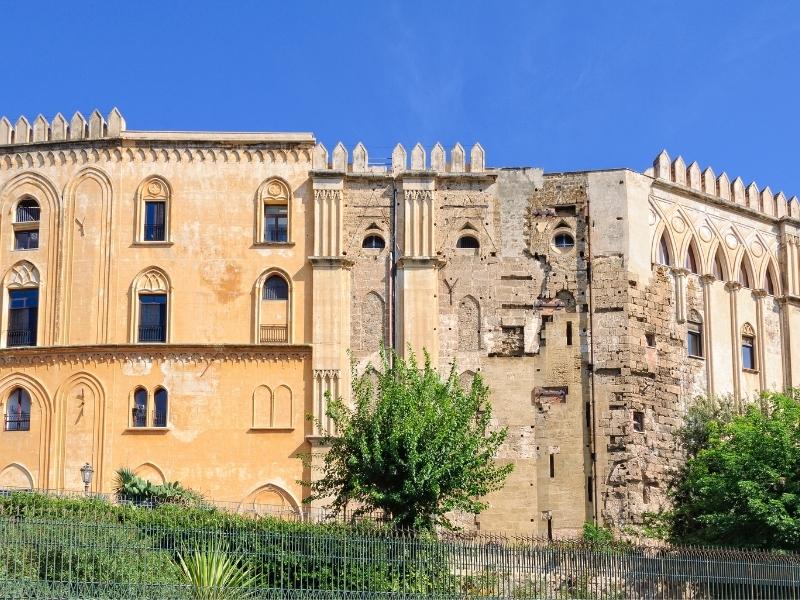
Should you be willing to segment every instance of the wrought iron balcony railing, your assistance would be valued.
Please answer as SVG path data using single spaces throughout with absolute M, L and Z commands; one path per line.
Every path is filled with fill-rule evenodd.
M 288 327 L 285 325 L 260 325 L 260 343 L 286 343 L 288 340 Z
M 36 331 L 33 329 L 10 329 L 7 333 L 7 347 L 36 346 Z
M 40 207 L 30 207 L 18 206 L 16 212 L 16 217 L 15 222 L 19 223 L 32 222 L 38 222 L 40 219 Z
M 153 411 L 152 416 L 152 427 L 159 427 L 163 428 L 167 426 L 167 413 L 160 411 Z
M 5 416 L 5 423 L 4 427 L 5 431 L 30 431 L 30 412 L 22 412 Z
M 165 241 L 165 225 L 144 225 L 144 237 L 145 241 Z
M 162 326 L 139 326 L 138 331 L 138 340 L 140 343 L 155 342 L 166 342 L 166 329 Z
M 134 407 L 132 410 L 132 427 L 146 427 L 146 410 L 142 407 Z

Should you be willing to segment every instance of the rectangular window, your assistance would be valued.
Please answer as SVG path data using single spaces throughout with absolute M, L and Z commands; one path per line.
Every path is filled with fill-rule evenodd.
M 646 345 L 649 347 L 656 347 L 656 337 L 654 333 L 646 333 L 645 335 L 646 341 Z
M 9 290 L 9 308 L 7 342 L 7 347 L 20 346 L 35 346 L 37 339 L 38 307 L 38 289 Z
M 753 337 L 749 336 L 742 336 L 742 368 L 748 370 L 756 370 L 755 347 L 755 341 Z
M 141 343 L 161 343 L 166 342 L 167 316 L 167 297 L 163 294 L 140 294 L 139 299 L 139 306 L 140 312 L 139 317 L 138 340 Z
M 687 347 L 688 355 L 694 357 L 704 357 L 703 350 L 701 324 L 689 322 L 687 328 Z
M 566 343 L 567 347 L 572 345 L 572 340 L 573 330 L 572 323 L 573 322 L 569 321 L 566 324 Z
M 163 201 L 147 201 L 145 204 L 145 212 L 144 235 L 143 239 L 146 241 L 166 241 L 165 221 L 166 203 Z
M 14 232 L 15 245 L 14 246 L 15 250 L 25 250 L 38 248 L 39 234 L 38 229 L 32 229 L 28 230 L 19 230 Z
M 284 204 L 266 204 L 264 212 L 264 240 L 267 242 L 288 242 L 288 207 Z
M 588 502 L 591 503 L 593 502 L 593 479 L 590 475 L 587 479 L 587 490 Z
M 550 452 L 549 457 L 549 474 L 550 478 L 554 478 L 555 476 L 555 465 L 554 454 Z

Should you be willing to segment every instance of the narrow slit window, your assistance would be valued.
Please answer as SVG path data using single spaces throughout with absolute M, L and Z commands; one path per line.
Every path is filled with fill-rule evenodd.
M 550 478 L 554 478 L 555 476 L 555 457 L 554 453 L 550 453 L 549 456 L 549 474 Z
M 645 431 L 645 416 L 643 411 L 633 411 L 633 431 L 641 433 Z
M 570 347 L 573 343 L 573 329 L 572 322 L 567 320 L 566 325 L 566 345 Z

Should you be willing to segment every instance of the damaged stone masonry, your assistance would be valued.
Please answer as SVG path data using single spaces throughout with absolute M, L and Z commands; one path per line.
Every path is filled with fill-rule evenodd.
M 376 358 L 381 341 L 403 352 L 428 353 L 443 373 L 455 359 L 465 386 L 479 372 L 490 388 L 496 426 L 510 429 L 500 459 L 516 465 L 504 489 L 488 497 L 489 509 L 463 527 L 558 535 L 577 534 L 587 519 L 620 526 L 641 524 L 644 513 L 666 506 L 666 482 L 684 458 L 675 436 L 689 404 L 702 393 L 738 400 L 798 383 L 800 376 L 800 210 L 796 199 L 660 154 L 645 174 L 626 169 L 548 174 L 535 167 L 489 168 L 482 146 L 395 147 L 390 157 L 372 160 L 362 143 L 349 152 L 341 143 L 330 153 L 308 133 L 211 133 L 130 131 L 117 110 L 106 116 L 0 121 L 0 258 L 4 275 L 0 327 L 0 403 L 7 427 L 0 434 L 0 486 L 82 488 L 77 473 L 85 460 L 93 462 L 96 491 L 110 491 L 114 468 L 124 464 L 152 480 L 178 480 L 213 497 L 249 505 L 276 504 L 297 512 L 307 491 L 296 482 L 315 474 L 293 458 L 298 450 L 320 450 L 321 432 L 305 413 L 325 424 L 326 393 L 348 395 L 350 352 L 361 369 Z M 21 335 L 9 304 L 21 292 L 38 298 L 36 329 Z M 153 295 L 165 298 L 155 340 L 140 305 Z M 229 465 L 223 476 L 213 464 Z

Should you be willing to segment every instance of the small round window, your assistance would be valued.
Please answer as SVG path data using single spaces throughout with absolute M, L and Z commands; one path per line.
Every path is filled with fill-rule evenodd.
M 469 235 L 464 235 L 458 239 L 457 244 L 457 248 L 466 249 L 478 249 L 480 246 L 479 240 L 474 237 Z
M 383 238 L 379 236 L 375 235 L 370 235 L 365 237 L 362 243 L 362 248 L 375 249 L 381 249 L 385 248 L 385 242 Z
M 563 251 L 567 251 L 573 248 L 575 244 L 574 239 L 572 235 L 566 232 L 559 232 L 554 236 L 553 240 L 553 244 L 556 249 Z

